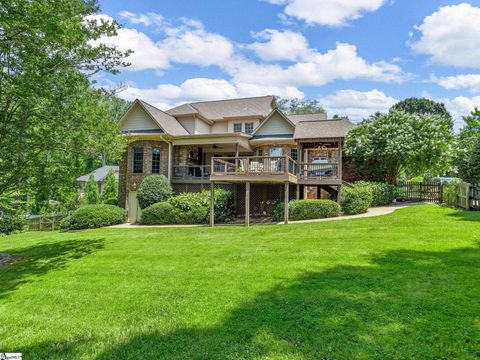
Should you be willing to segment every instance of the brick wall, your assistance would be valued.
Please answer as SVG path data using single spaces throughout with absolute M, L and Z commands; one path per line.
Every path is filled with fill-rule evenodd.
M 126 151 L 123 155 L 120 165 L 119 180 L 119 205 L 125 208 L 126 200 L 129 191 L 136 190 L 144 178 L 152 174 L 152 148 L 160 148 L 160 175 L 168 176 L 168 144 L 161 141 L 143 140 L 141 141 L 135 141 L 129 144 Z M 144 150 L 143 167 L 143 173 L 133 174 L 133 148 L 142 146 Z

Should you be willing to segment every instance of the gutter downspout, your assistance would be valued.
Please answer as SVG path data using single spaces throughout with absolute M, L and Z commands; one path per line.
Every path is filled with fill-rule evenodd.
M 167 143 L 168 144 L 168 148 L 167 173 L 167 178 L 169 183 L 171 184 L 172 178 L 172 167 L 173 149 L 173 145 L 171 141 L 167 140 L 164 136 L 165 135 L 160 135 L 161 140 Z

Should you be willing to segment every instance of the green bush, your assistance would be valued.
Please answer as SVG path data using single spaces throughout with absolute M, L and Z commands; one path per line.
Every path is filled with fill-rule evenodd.
M 103 190 L 100 196 L 101 203 L 112 205 L 118 205 L 118 183 L 112 170 L 109 170 L 107 175 L 103 186 Z
M 70 216 L 63 219 L 60 223 L 60 228 L 63 230 L 75 230 L 96 228 L 123 223 L 126 221 L 126 217 L 124 209 L 116 206 L 104 204 L 100 204 L 96 205 L 86 205 L 79 208 Z
M 383 206 L 392 204 L 397 197 L 398 193 L 396 186 L 391 184 L 386 183 L 374 182 L 360 181 L 355 183 L 355 186 L 366 187 L 370 188 L 372 191 L 372 196 L 373 198 L 371 206 Z
M 341 194 L 341 208 L 343 213 L 347 215 L 359 214 L 367 212 L 368 208 L 371 206 L 373 198 L 372 189 L 368 187 L 360 186 L 355 186 L 351 187 L 343 187 Z
M 316 219 L 325 218 L 336 217 L 340 215 L 340 208 L 339 204 L 331 200 L 310 200 L 307 199 L 303 200 L 293 200 L 289 202 L 289 220 L 295 221 L 300 220 Z M 272 219 L 274 221 L 284 221 L 284 202 L 278 204 L 273 214 Z
M 442 205 L 449 207 L 457 207 L 458 201 L 458 194 L 460 181 L 459 180 L 455 180 L 443 186 Z
M 9 215 L 5 215 L 5 216 L 0 217 L 0 234 L 4 234 L 8 235 L 16 231 L 22 231 L 25 225 L 25 221 L 24 217 L 20 216 Z
M 86 183 L 84 191 L 85 193 L 85 199 L 88 204 L 95 204 L 99 203 L 100 199 L 100 195 L 98 189 L 98 184 L 93 175 L 90 175 Z
M 166 177 L 162 175 L 152 175 L 145 178 L 140 185 L 138 191 L 137 195 L 137 199 L 141 209 L 145 209 L 151 205 L 160 202 L 164 202 L 173 196 L 173 191 Z
M 170 203 L 166 202 L 162 202 L 151 205 L 142 211 L 141 220 L 141 225 L 158 225 L 175 224 L 179 223 L 180 217 L 181 216 L 180 211 L 174 208 Z
M 210 215 L 210 191 L 204 190 L 200 192 L 183 193 L 169 198 L 167 202 L 163 202 L 152 205 L 145 209 L 142 215 L 141 223 L 146 225 L 185 224 L 208 224 Z M 215 192 L 215 220 L 217 223 L 230 221 L 234 219 L 233 194 L 229 191 L 218 189 Z M 145 211 L 147 211 L 147 215 L 143 216 Z M 165 203 L 171 206 L 164 205 Z

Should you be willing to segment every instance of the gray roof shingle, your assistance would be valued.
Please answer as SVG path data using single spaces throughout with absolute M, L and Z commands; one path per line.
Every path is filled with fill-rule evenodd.
M 188 133 L 183 126 L 179 123 L 177 119 L 171 115 L 141 100 L 139 100 L 143 106 L 150 114 L 166 133 L 173 136 L 188 135 Z
M 257 97 L 211 101 L 191 103 L 178 106 L 167 111 L 168 114 L 172 115 L 199 114 L 210 120 L 217 120 L 232 117 L 257 116 L 266 117 L 272 110 L 273 96 L 264 96 L 260 97 Z
M 333 120 L 307 121 L 300 121 L 296 126 L 294 135 L 294 139 L 303 139 L 326 138 L 344 138 L 347 134 L 355 125 L 346 119 L 338 119 Z
M 81 182 L 86 182 L 90 176 L 92 174 L 95 180 L 96 181 L 103 181 L 106 177 L 109 171 L 112 170 L 114 173 L 117 180 L 118 182 L 119 166 L 110 166 L 106 165 L 108 166 L 103 166 L 86 175 L 80 176 L 80 177 L 76 179 L 76 181 Z

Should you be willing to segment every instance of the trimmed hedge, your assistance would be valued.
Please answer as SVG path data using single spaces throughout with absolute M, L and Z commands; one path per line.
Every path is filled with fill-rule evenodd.
M 1 217 L 0 218 L 0 234 L 4 234 L 8 235 L 16 231 L 22 231 L 25 225 L 25 221 L 24 217 L 11 215 L 6 215 Z
M 60 227 L 63 230 L 76 230 L 97 228 L 124 223 L 126 220 L 125 210 L 117 206 L 102 204 L 98 204 L 96 205 L 86 205 L 79 208 L 70 216 L 68 216 L 61 220 Z
M 293 221 L 302 220 L 338 217 L 340 214 L 340 205 L 334 201 L 330 200 L 310 200 L 307 199 L 303 200 L 293 200 L 289 202 L 289 219 Z M 272 217 L 273 221 L 282 221 L 284 218 L 284 202 L 278 204 Z
M 341 206 L 342 212 L 346 215 L 351 215 L 365 213 L 371 205 L 373 198 L 372 189 L 368 187 L 360 186 L 354 186 L 352 187 L 343 187 L 341 194 Z
M 396 199 L 398 194 L 398 190 L 395 185 L 389 184 L 388 183 L 374 182 L 360 181 L 355 183 L 355 186 L 366 187 L 372 189 L 372 202 L 371 206 L 384 206 L 392 204 L 395 199 Z
M 210 210 L 210 191 L 205 190 L 195 193 L 184 193 L 171 197 L 167 202 L 163 202 L 152 205 L 145 209 L 142 213 L 141 223 L 147 225 L 184 224 L 206 224 L 209 222 Z M 233 220 L 235 216 L 233 202 L 233 194 L 229 191 L 218 188 L 215 192 L 215 222 L 227 222 Z
M 170 203 L 166 202 L 162 202 L 151 205 L 142 211 L 141 220 L 141 225 L 156 225 L 177 224 L 180 216 L 180 211 L 174 208 Z
M 166 177 L 162 175 L 150 175 L 145 178 L 140 185 L 138 189 L 137 198 L 139 204 L 141 209 L 144 209 L 153 204 L 166 201 L 173 196 L 173 191 Z

